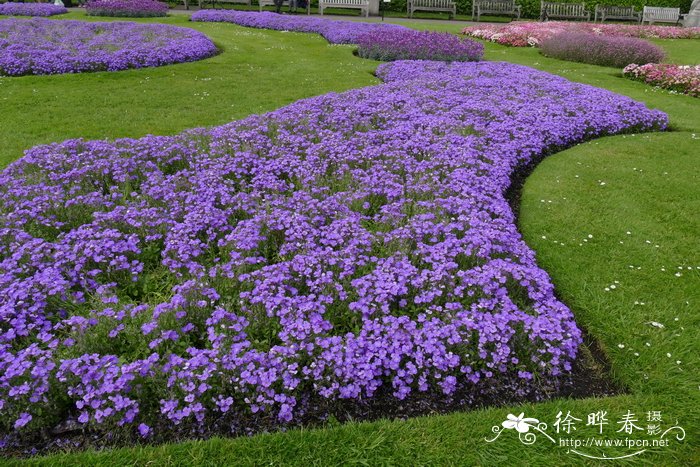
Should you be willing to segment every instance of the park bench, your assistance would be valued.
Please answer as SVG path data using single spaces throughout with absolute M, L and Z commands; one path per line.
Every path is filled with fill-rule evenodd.
M 599 16 L 602 23 L 603 22 L 608 19 L 623 20 L 631 20 L 637 22 L 640 20 L 640 12 L 635 11 L 634 6 L 616 6 L 596 5 L 594 19 L 597 23 Z
M 472 4 L 472 20 L 480 21 L 480 16 L 488 14 L 491 15 L 504 15 L 511 16 L 519 20 L 521 13 L 521 6 L 515 4 L 515 0 L 474 0 Z
M 540 20 L 545 21 L 551 19 L 584 19 L 590 22 L 590 12 L 586 10 L 585 3 L 569 3 L 549 2 L 541 1 L 541 11 Z
M 198 4 L 200 9 L 205 8 L 207 4 L 211 5 L 214 9 L 218 3 L 218 5 L 231 4 L 244 4 L 250 6 L 251 4 L 251 0 L 199 0 Z
M 261 12 L 263 11 L 263 7 L 268 6 L 275 6 L 275 4 L 274 0 L 258 0 L 260 13 Z M 288 7 L 291 5 L 290 4 L 289 0 L 283 0 L 282 6 L 284 7 Z M 310 0 L 307 0 L 306 9 L 307 14 L 310 14 Z
M 409 18 L 412 18 L 415 11 L 429 11 L 448 12 L 452 19 L 456 14 L 456 3 L 452 0 L 407 0 L 407 6 Z
M 673 23 L 677 25 L 681 17 L 680 12 L 680 8 L 654 7 L 644 6 L 640 22 L 643 24 L 646 20 L 650 25 L 656 22 L 662 22 Z
M 319 0 L 319 14 L 322 15 L 325 8 L 331 7 L 332 8 L 346 8 L 359 9 L 361 13 L 366 17 L 370 16 L 369 15 L 369 0 Z

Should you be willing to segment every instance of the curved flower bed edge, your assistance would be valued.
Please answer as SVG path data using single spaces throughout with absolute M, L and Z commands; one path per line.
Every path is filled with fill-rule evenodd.
M 282 424 L 316 411 L 315 400 L 360 400 L 385 391 L 398 401 L 414 393 L 456 394 L 462 387 L 488 387 L 496 380 L 502 392 L 517 396 L 536 378 L 551 382 L 570 369 L 581 337 L 570 310 L 555 298 L 550 280 L 519 235 L 504 195 L 514 171 L 540 154 L 602 135 L 664 129 L 667 117 L 627 98 L 520 66 L 502 63 L 397 62 L 378 67 L 383 85 L 303 100 L 273 112 L 209 130 L 195 130 L 172 137 L 151 137 L 113 142 L 73 140 L 35 148 L 0 174 L 0 324 L 0 407 L 7 444 L 34 430 L 67 422 L 96 429 L 136 429 L 143 438 L 181 425 L 195 432 L 202 426 L 235 420 L 243 413 L 273 413 Z M 51 411 L 60 402 L 63 412 Z
M 125 70 L 132 68 L 153 67 L 202 60 L 218 53 L 216 46 L 206 35 L 193 29 L 162 24 L 147 24 L 120 21 L 110 22 L 89 22 L 70 20 L 55 21 L 41 18 L 23 19 L 0 19 L 0 35 L 4 37 L 0 47 L 0 75 L 14 76 Z

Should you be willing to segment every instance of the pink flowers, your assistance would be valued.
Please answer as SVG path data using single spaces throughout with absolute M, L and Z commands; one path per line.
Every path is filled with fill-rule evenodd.
M 517 47 L 525 47 L 529 46 L 538 47 L 545 40 L 558 34 L 570 32 L 589 33 L 607 36 L 649 38 L 676 39 L 687 39 L 700 38 L 700 27 L 688 28 L 665 26 L 645 26 L 614 24 L 604 24 L 569 22 L 516 22 L 503 25 L 489 24 L 468 27 L 463 30 L 463 34 L 501 44 Z
M 668 64 L 652 64 L 643 65 L 631 64 L 624 68 L 623 75 L 629 78 L 674 91 L 687 94 L 696 97 L 700 97 L 700 65 L 692 66 L 683 66 Z

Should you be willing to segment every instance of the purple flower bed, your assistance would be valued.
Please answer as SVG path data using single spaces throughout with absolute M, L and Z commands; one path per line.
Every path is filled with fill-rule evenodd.
M 312 33 L 320 34 L 332 44 L 356 44 L 361 36 L 374 31 L 382 31 L 382 33 L 395 30 L 408 30 L 404 27 L 392 24 L 381 24 L 331 20 L 315 17 L 277 14 L 269 12 L 258 12 L 227 10 L 200 10 L 191 15 L 191 21 L 204 22 L 228 22 L 242 26 L 263 29 Z
M 141 24 L 126 22 L 92 23 L 77 21 L 55 21 L 35 18 L 28 20 L 12 19 L 0 21 L 0 75 L 12 76 L 125 70 L 131 68 L 151 67 L 198 60 L 214 55 L 217 51 L 215 45 L 203 34 L 191 29 L 159 24 Z
M 540 46 L 541 53 L 547 56 L 559 59 L 603 66 L 622 68 L 632 63 L 643 64 L 661 62 L 665 57 L 665 53 L 662 48 L 645 40 L 636 38 L 607 36 L 587 33 L 565 32 L 544 40 Z
M 120 17 L 161 17 L 166 16 L 169 8 L 166 3 L 154 0 L 90 0 L 85 4 L 86 13 L 91 16 Z
M 65 7 L 44 3 L 21 3 L 7 2 L 9 3 L 0 4 L 0 15 L 13 16 L 22 16 L 45 17 L 63 14 L 67 13 L 68 11 Z
M 484 48 L 483 44 L 470 40 L 461 38 L 453 34 L 427 31 L 417 31 L 400 28 L 392 28 L 388 30 L 375 30 L 360 36 L 357 40 L 359 57 L 383 61 L 408 60 L 463 61 L 477 61 L 483 57 Z
M 520 385 L 538 386 L 570 370 L 582 338 L 571 311 L 555 297 L 552 283 L 518 233 L 514 215 L 504 195 L 515 171 L 542 155 L 602 135 L 665 128 L 668 117 L 626 97 L 521 66 L 503 63 L 446 63 L 414 61 L 381 65 L 377 72 L 386 84 L 303 100 L 276 111 L 215 128 L 194 130 L 175 136 L 119 140 L 115 142 L 74 140 L 33 148 L 0 174 L 0 428 L 9 443 L 16 435 L 70 423 L 111 432 L 119 427 L 144 436 L 183 426 L 191 434 L 212 426 L 231 431 L 251 412 L 285 424 L 319 408 L 313 401 L 370 400 L 381 392 L 396 401 L 417 394 L 449 394 L 466 387 L 496 388 L 502 401 Z

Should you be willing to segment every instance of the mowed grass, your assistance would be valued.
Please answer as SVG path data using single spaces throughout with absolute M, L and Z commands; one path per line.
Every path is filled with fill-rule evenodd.
M 583 440 L 598 433 L 597 428 L 585 426 L 588 413 L 607 410 L 609 423 L 602 438 L 623 439 L 618 422 L 629 410 L 636 415 L 638 425 L 646 429 L 648 411 L 661 411 L 663 429 L 678 423 L 687 431 L 682 443 L 672 436 L 669 447 L 650 447 L 642 455 L 623 461 L 599 461 L 599 465 L 699 465 L 700 373 L 700 268 L 700 100 L 655 89 L 621 77 L 619 70 L 547 59 L 535 49 L 516 49 L 486 43 L 487 59 L 519 63 L 624 94 L 669 113 L 673 132 L 602 138 L 546 158 L 528 179 L 522 193 L 519 225 L 528 243 L 536 250 L 540 264 L 550 273 L 561 297 L 574 310 L 578 322 L 598 341 L 612 364 L 612 377 L 628 389 L 629 394 L 603 399 L 561 400 L 396 421 L 346 424 L 234 439 L 224 439 L 54 455 L 27 461 L 33 465 L 406 465 L 586 465 L 597 464 L 541 437 L 531 446 L 522 445 L 514 431 L 506 431 L 493 444 L 485 441 L 510 412 L 537 418 L 551 425 L 560 410 L 581 419 L 573 436 Z M 9 86 L 24 99 L 15 98 L 15 107 L 2 113 L 2 163 L 14 160 L 32 144 L 78 136 L 95 137 L 139 136 L 146 133 L 171 134 L 188 127 L 212 125 L 275 108 L 302 97 L 376 83 L 370 73 L 377 65 L 351 56 L 352 48 L 329 46 L 318 36 L 243 29 L 234 25 L 187 24 L 211 36 L 225 53 L 203 62 L 146 70 L 60 77 L 8 78 L 0 80 L 3 99 Z M 700 63 L 700 41 L 656 41 L 668 51 L 671 62 Z M 578 449 L 592 455 L 622 456 L 639 450 L 616 447 Z M 76 105 L 92 116 L 81 120 L 82 128 L 69 119 L 54 123 L 47 114 L 80 117 L 81 112 L 62 105 Z M 19 122 L 8 132 L 6 122 L 31 121 L 32 131 L 21 136 Z M 454 24 L 415 24 L 419 28 L 455 30 Z M 57 99 L 53 104 L 32 98 L 37 93 Z M 283 76 L 298 82 L 310 77 L 311 85 L 298 87 Z M 167 18 L 167 22 L 185 25 L 183 18 Z M 636 432 L 634 438 L 659 438 Z M 100 101 L 102 109 L 89 109 Z
M 180 15 L 157 20 L 164 23 L 189 27 L 203 32 L 213 40 L 221 51 L 219 55 L 201 61 L 162 67 L 127 71 L 0 78 L 0 168 L 20 157 L 23 151 L 36 145 L 73 138 L 100 139 L 104 138 L 139 137 L 147 134 L 170 135 L 188 128 L 219 125 L 256 113 L 270 111 L 303 98 L 370 85 L 379 82 L 372 74 L 377 64 L 354 57 L 350 46 L 331 46 L 318 35 L 253 30 L 228 24 L 190 23 L 185 16 Z M 71 13 L 59 19 L 97 20 L 80 13 Z

